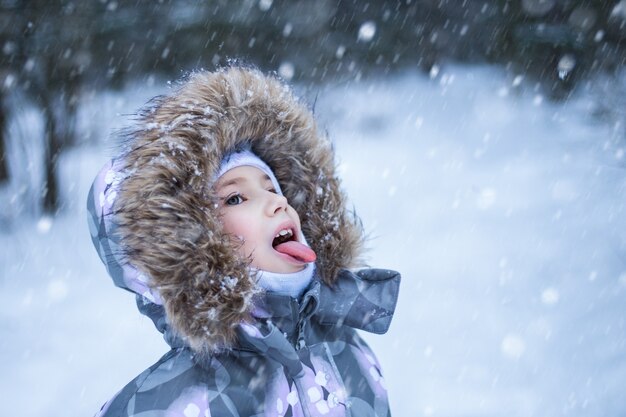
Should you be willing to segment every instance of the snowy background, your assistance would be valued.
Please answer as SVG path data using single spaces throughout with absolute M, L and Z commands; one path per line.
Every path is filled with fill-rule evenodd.
M 616 417 L 626 415 L 626 198 L 626 146 L 623 122 L 595 117 L 597 96 L 583 88 L 568 101 L 556 104 L 542 97 L 526 80 L 494 67 L 436 67 L 429 75 L 406 73 L 391 78 L 321 86 L 314 109 L 334 140 L 345 189 L 370 234 L 370 264 L 403 272 L 401 295 L 392 328 L 386 336 L 365 335 L 382 361 L 394 416 L 581 416 Z M 111 132 L 129 123 L 127 115 L 152 96 L 167 89 L 159 81 L 152 87 L 134 85 L 119 93 L 101 93 L 88 97 L 79 114 L 79 131 L 100 145 L 75 148 L 63 154 L 61 165 L 63 212 L 58 217 L 14 216 L 23 201 L 32 198 L 19 177 L 0 190 L 0 353 L 4 359 L 0 381 L 3 403 L 1 416 L 90 416 L 115 392 L 166 352 L 167 347 L 149 320 L 137 313 L 132 296 L 113 287 L 90 242 L 84 205 L 91 179 L 112 153 Z M 33 166 L 25 175 L 36 176 L 41 118 L 26 105 L 15 122 L 12 126 L 9 153 L 12 166 Z

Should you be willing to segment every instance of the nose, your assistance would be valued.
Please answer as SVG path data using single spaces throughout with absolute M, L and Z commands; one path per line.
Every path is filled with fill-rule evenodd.
M 286 197 L 282 195 L 272 192 L 268 192 L 268 200 L 266 206 L 266 211 L 269 216 L 272 216 L 282 211 L 285 211 L 288 205 Z

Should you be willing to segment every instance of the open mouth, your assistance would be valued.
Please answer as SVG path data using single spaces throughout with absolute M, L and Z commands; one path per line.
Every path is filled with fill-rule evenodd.
M 276 234 L 272 241 L 272 246 L 275 251 L 288 256 L 292 259 L 300 263 L 306 263 L 316 261 L 316 256 L 313 250 L 303 243 L 300 242 L 295 235 L 296 231 L 292 225 L 284 225 Z
M 295 240 L 294 232 L 291 228 L 287 228 L 279 231 L 274 238 L 272 242 L 272 247 L 276 248 L 277 246 L 287 242 Z

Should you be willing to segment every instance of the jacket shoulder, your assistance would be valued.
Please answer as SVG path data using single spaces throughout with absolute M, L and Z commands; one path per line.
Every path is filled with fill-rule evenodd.
M 170 412 L 180 409 L 180 415 L 184 415 L 185 409 L 189 408 L 189 412 L 197 409 L 203 411 L 208 408 L 208 389 L 207 380 L 193 360 L 191 352 L 187 349 L 172 349 L 154 364 L 144 371 L 131 381 L 100 409 L 95 417 L 127 417 L 143 415 L 147 412 L 155 411 Z

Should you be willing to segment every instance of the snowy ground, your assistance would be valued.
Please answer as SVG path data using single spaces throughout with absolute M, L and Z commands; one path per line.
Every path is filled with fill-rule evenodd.
M 566 104 L 551 104 L 495 68 L 456 67 L 442 70 L 432 80 L 416 74 L 373 82 L 327 87 L 320 91 L 315 109 L 336 143 L 344 185 L 371 236 L 371 266 L 396 269 L 404 273 L 401 295 L 391 332 L 384 336 L 366 336 L 383 363 L 394 416 L 581 416 L 614 417 L 626 415 L 626 209 L 626 144 L 612 126 L 592 121 L 587 98 L 579 97 Z M 90 180 L 110 153 L 103 147 L 75 149 L 62 160 L 67 210 L 60 218 L 18 222 L 0 235 L 0 352 L 5 360 L 0 378 L 4 416 L 91 416 L 101 404 L 167 349 L 150 322 L 137 314 L 132 297 L 113 287 L 89 242 L 84 203 Z M 98 126 L 120 127 L 126 120 L 98 107 L 112 105 L 111 97 L 97 97 L 85 118 L 98 116 Z M 126 113 L 137 106 L 137 97 L 120 103 Z

